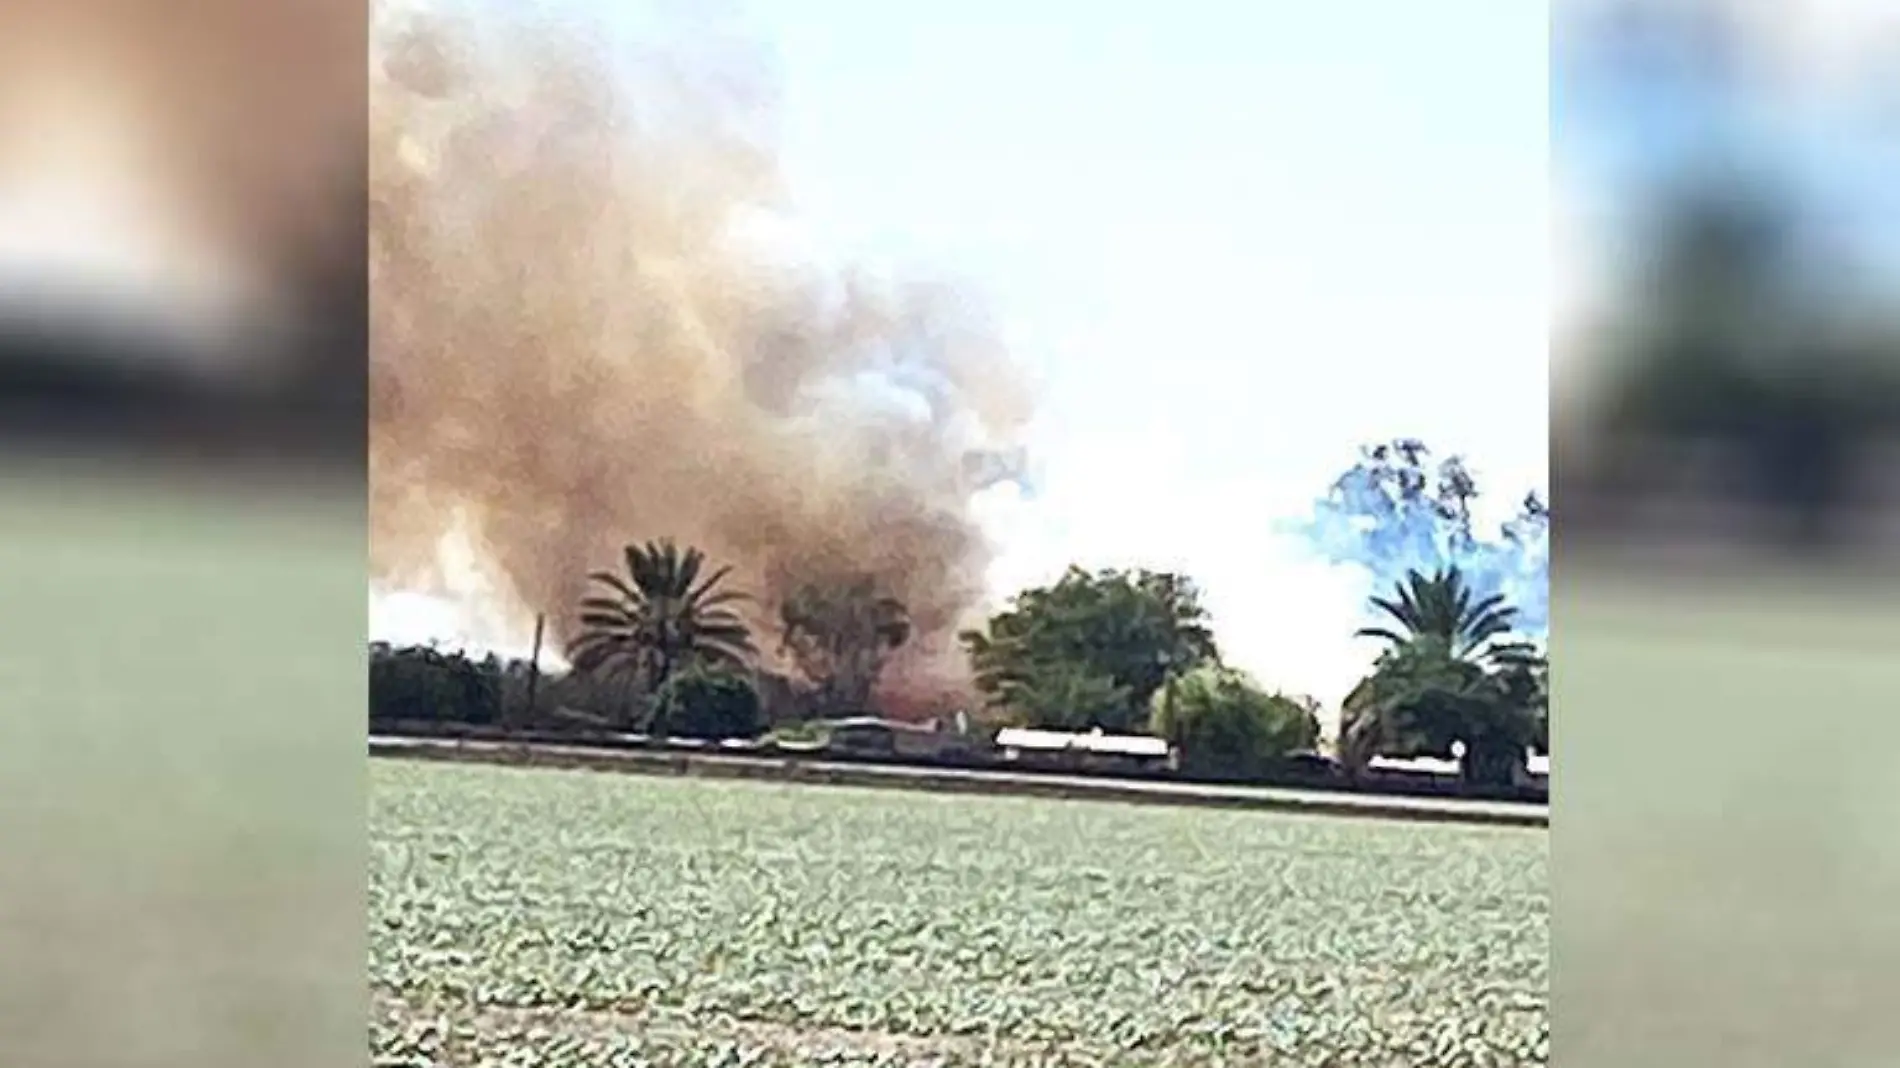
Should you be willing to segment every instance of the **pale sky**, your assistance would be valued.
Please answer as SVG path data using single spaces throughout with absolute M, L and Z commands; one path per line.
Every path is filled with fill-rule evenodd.
M 999 593 L 1053 578 L 1069 562 L 1182 568 L 1204 586 L 1223 648 L 1264 682 L 1336 701 L 1362 674 L 1371 650 L 1352 639 L 1365 591 L 1356 577 L 1307 559 L 1274 528 L 1303 512 L 1368 441 L 1408 435 L 1465 455 L 1505 509 L 1548 481 L 1547 8 L 1520 0 L 1363 0 L 1255 5 L 1134 0 L 1077 8 L 982 1 L 877 5 L 835 0 L 783 0 L 753 8 L 780 55 L 788 110 L 786 163 L 803 221 L 842 247 L 970 278 L 989 297 L 1016 354 L 1041 382 L 1036 499 L 992 510 L 1004 553 L 992 576 Z
M 1030 444 L 1039 491 L 1032 500 L 984 502 L 1002 553 L 992 576 L 997 596 L 1056 577 L 1065 565 L 1177 567 L 1202 584 L 1228 657 L 1267 684 L 1336 702 L 1363 672 L 1373 650 L 1352 638 L 1366 591 L 1357 576 L 1307 559 L 1275 526 L 1302 513 L 1368 441 L 1412 436 L 1465 456 L 1501 510 L 1548 483 L 1547 5 L 1525 0 L 1363 0 L 1247 5 L 1201 0 L 1124 0 L 1087 5 L 780 0 L 753 4 L 747 22 L 777 49 L 785 93 L 785 164 L 802 230 L 838 256 L 958 277 L 984 294 L 1014 353 L 1040 384 L 1040 411 Z

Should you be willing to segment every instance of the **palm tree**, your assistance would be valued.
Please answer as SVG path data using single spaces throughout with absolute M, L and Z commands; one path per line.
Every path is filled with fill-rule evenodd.
M 689 664 L 743 665 L 755 652 L 747 625 L 731 605 L 749 598 L 742 592 L 717 589 L 731 569 L 723 566 L 704 576 L 705 555 L 695 548 L 682 549 L 669 539 L 624 547 L 626 577 L 607 571 L 592 572 L 588 579 L 605 590 L 581 600 L 581 634 L 569 645 L 569 659 L 577 671 L 613 674 L 632 672 L 647 693 L 654 693 L 673 675 Z
M 1531 669 L 1516 662 L 1492 672 L 1472 660 L 1453 656 L 1453 647 L 1437 635 L 1423 635 L 1390 648 L 1342 705 L 1340 747 L 1341 762 L 1352 772 L 1362 771 L 1374 754 L 1450 756 L 1455 742 L 1464 745 L 1463 773 L 1469 782 L 1509 785 L 1544 726 L 1523 685 L 1532 678 Z
M 1340 753 L 1348 768 L 1361 769 L 1374 753 L 1442 752 L 1455 740 L 1465 744 L 1465 775 L 1474 781 L 1507 782 L 1524 757 L 1525 748 L 1546 736 L 1545 660 L 1533 644 L 1509 639 L 1517 613 L 1501 593 L 1478 598 L 1456 566 L 1427 575 L 1412 569 L 1390 597 L 1372 597 L 1370 604 L 1394 623 L 1393 627 L 1363 627 L 1356 636 L 1378 638 L 1389 644 L 1372 673 L 1349 695 L 1342 709 Z
M 1507 604 L 1503 593 L 1478 598 L 1455 565 L 1426 575 L 1417 570 L 1409 570 L 1405 580 L 1395 585 L 1394 597 L 1372 597 L 1369 603 L 1398 627 L 1362 627 L 1355 636 L 1383 639 L 1395 648 L 1428 636 L 1444 643 L 1453 658 L 1483 665 L 1514 663 L 1534 654 L 1533 647 L 1523 642 L 1499 641 L 1513 631 L 1518 610 Z

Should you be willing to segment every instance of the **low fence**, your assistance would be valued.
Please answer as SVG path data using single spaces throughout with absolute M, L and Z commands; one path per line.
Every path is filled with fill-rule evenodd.
M 434 721 L 382 721 L 369 724 L 376 737 L 477 741 L 620 752 L 743 756 L 821 761 L 828 765 L 1008 772 L 1013 775 L 1087 779 L 1117 782 L 1284 789 L 1351 795 L 1548 805 L 1548 783 L 1478 788 L 1454 776 L 1412 771 L 1369 771 L 1352 780 L 1313 766 L 1290 764 L 1271 769 L 1266 775 L 1247 779 L 1206 777 L 1163 769 L 1140 770 L 1125 768 L 1081 771 L 1032 758 L 1009 761 L 992 748 L 950 749 L 937 755 L 865 753 L 802 745 L 776 746 L 768 742 L 714 743 L 688 739 L 593 731 L 536 729 Z

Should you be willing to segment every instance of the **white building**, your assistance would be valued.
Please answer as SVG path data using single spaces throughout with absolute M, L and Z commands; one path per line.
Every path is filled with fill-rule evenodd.
M 1020 728 L 1005 728 L 996 733 L 995 742 L 1005 759 L 1011 761 L 1040 758 L 1078 764 L 1093 764 L 1174 765 L 1176 756 L 1174 749 L 1164 739 L 1145 735 L 1110 735 L 1098 729 L 1087 733 L 1076 733 Z

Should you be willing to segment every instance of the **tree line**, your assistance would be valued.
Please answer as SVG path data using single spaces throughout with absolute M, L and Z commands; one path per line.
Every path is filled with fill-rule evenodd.
M 782 600 L 774 636 L 788 672 L 769 668 L 742 607 L 751 599 L 698 549 L 662 539 L 625 547 L 620 569 L 592 572 L 564 673 L 543 679 L 529 664 L 421 648 L 375 647 L 371 659 L 371 720 L 427 719 L 503 726 L 553 718 L 570 725 L 706 738 L 752 737 L 786 722 L 873 712 L 873 693 L 890 657 L 911 638 L 905 606 L 866 575 L 807 585 Z M 986 623 L 959 635 L 980 705 L 967 710 L 981 726 L 1155 734 L 1174 744 L 1189 772 L 1227 778 L 1252 778 L 1320 745 L 1319 701 L 1271 690 L 1225 661 L 1195 582 L 1179 573 L 1138 569 L 1072 567 L 1053 583 L 1021 591 Z M 1482 592 L 1455 562 L 1407 573 L 1367 602 L 1378 622 L 1357 632 L 1381 648 L 1370 670 L 1340 708 L 1336 757 L 1349 774 L 1364 771 L 1374 756 L 1460 756 L 1466 779 L 1485 784 L 1509 784 L 1523 769 L 1527 750 L 1548 750 L 1548 669 L 1539 645 L 1519 631 L 1518 610 L 1499 592 Z M 1368 451 L 1368 460 L 1384 463 L 1388 453 Z

